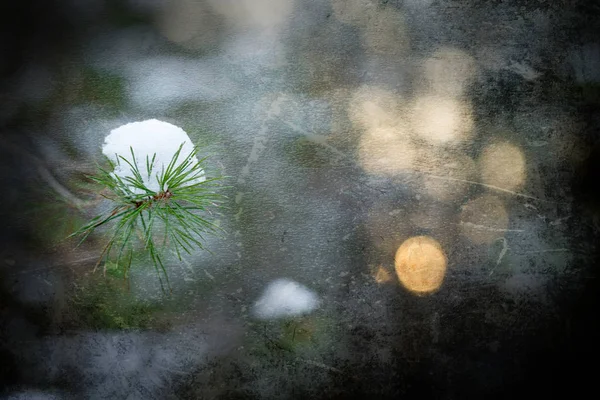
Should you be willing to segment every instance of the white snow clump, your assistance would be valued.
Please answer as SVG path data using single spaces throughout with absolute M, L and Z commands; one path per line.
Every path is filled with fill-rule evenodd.
M 105 139 L 102 151 L 115 165 L 113 174 L 123 179 L 134 175 L 130 166 L 119 157 L 123 157 L 133 164 L 131 149 L 132 147 L 135 157 L 137 167 L 147 188 L 157 193 L 160 191 L 158 177 L 169 164 L 180 146 L 182 146 L 176 165 L 180 165 L 190 154 L 195 148 L 186 132 L 181 128 L 166 122 L 152 119 L 139 122 L 128 123 L 113 130 Z M 203 173 L 200 177 L 188 183 L 189 185 L 204 181 L 205 177 Z M 150 174 L 146 164 L 147 159 L 151 161 L 156 153 Z M 136 194 L 144 193 L 140 189 L 129 186 L 130 190 Z M 192 166 L 199 162 L 195 155 L 192 159 Z
M 255 316 L 261 319 L 267 319 L 294 316 L 304 314 L 312 311 L 319 306 L 319 300 L 316 294 L 305 287 L 293 281 L 285 279 L 280 279 L 271 282 L 264 292 L 262 296 L 254 305 L 254 312 Z

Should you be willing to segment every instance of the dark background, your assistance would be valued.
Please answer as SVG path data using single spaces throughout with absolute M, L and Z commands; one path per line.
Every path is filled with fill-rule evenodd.
M 193 26 L 190 40 L 174 41 L 160 23 L 176 1 L 26 0 L 0 3 L 0 178 L 2 183 L 0 241 L 0 396 L 11 399 L 64 398 L 397 398 L 506 398 L 594 392 L 598 357 L 598 229 L 600 222 L 600 167 L 599 132 L 600 78 L 599 3 L 584 1 L 371 1 L 378 12 L 393 10 L 386 23 L 401 13 L 411 41 L 400 53 L 398 31 L 379 30 L 375 55 L 362 37 L 364 26 L 341 19 L 333 1 L 294 1 L 279 23 L 276 5 L 263 7 L 258 24 L 245 25 L 248 12 L 227 14 L 201 1 L 199 14 L 173 13 L 176 26 Z M 343 96 L 363 85 L 376 85 L 409 99 L 418 82 L 413 80 L 420 59 L 438 46 L 456 47 L 472 55 L 480 71 L 465 93 L 472 104 L 477 133 L 469 150 L 474 158 L 499 128 L 513 143 L 547 143 L 526 148 L 529 178 L 522 191 L 541 200 L 530 200 L 504 194 L 511 226 L 526 226 L 531 234 L 506 234 L 510 252 L 493 276 L 489 274 L 498 254 L 497 242 L 479 246 L 462 237 L 446 216 L 461 206 L 413 196 L 422 184 L 403 174 L 375 178 L 311 140 L 309 134 L 330 135 L 330 144 L 356 160 L 358 132 L 346 116 Z M 201 255 L 191 260 L 193 280 L 174 269 L 174 296 L 162 296 L 151 272 L 140 272 L 128 288 L 120 279 L 91 272 L 102 244 L 98 237 L 78 249 L 64 237 L 94 211 L 90 208 L 77 209 L 74 202 L 95 200 L 82 175 L 93 171 L 104 135 L 122 123 L 150 118 L 164 119 L 182 126 L 215 157 L 213 167 L 233 177 L 229 208 L 222 218 L 231 235 L 210 242 L 215 256 Z M 415 296 L 395 281 L 379 286 L 369 274 L 372 266 L 381 264 L 393 271 L 387 242 L 395 250 L 405 237 L 420 234 L 441 236 L 451 263 L 441 290 L 429 296 Z M 269 280 L 281 276 L 293 278 L 317 291 L 325 304 L 314 316 L 261 323 L 246 313 Z M 197 65 L 199 83 L 166 79 L 155 93 L 143 75 L 194 70 Z M 406 227 L 410 214 L 422 209 L 440 219 L 440 228 Z M 264 115 L 278 96 L 284 96 L 279 120 Z M 267 146 L 252 165 L 248 158 L 257 141 Z M 537 73 L 533 79 L 510 65 L 526 65 Z M 475 196 L 485 189 L 474 187 L 465 196 Z M 400 217 L 387 217 L 389 211 L 400 209 Z M 242 207 L 234 198 L 244 192 Z M 244 176 L 243 165 L 253 166 Z

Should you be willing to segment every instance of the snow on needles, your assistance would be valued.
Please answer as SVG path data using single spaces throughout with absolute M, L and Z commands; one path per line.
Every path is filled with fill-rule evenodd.
M 269 284 L 261 297 L 254 306 L 254 314 L 261 319 L 267 319 L 294 316 L 304 314 L 312 311 L 320 304 L 317 295 L 305 287 L 293 281 L 285 279 L 279 279 Z
M 160 189 L 158 182 L 158 177 L 169 164 L 180 146 L 183 146 L 178 158 L 177 165 L 181 164 L 188 156 L 193 151 L 194 147 L 187 133 L 182 129 L 172 124 L 154 119 L 138 122 L 128 123 L 113 130 L 105 139 L 103 147 L 103 154 L 111 160 L 115 165 L 113 173 L 123 179 L 127 177 L 134 177 L 130 166 L 119 157 L 123 157 L 133 164 L 131 152 L 132 147 L 135 156 L 137 167 L 141 174 L 145 184 L 149 189 L 158 193 Z M 155 154 L 156 156 L 149 175 L 146 160 L 152 160 Z M 197 183 L 205 180 L 204 175 L 195 181 L 191 181 L 189 184 Z M 143 193 L 140 189 L 129 187 L 136 194 Z M 197 163 L 198 159 L 194 156 L 192 162 Z

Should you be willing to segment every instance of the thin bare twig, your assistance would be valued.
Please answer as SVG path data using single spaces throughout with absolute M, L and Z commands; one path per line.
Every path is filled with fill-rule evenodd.
M 300 358 L 296 358 L 296 360 L 301 362 L 315 366 L 334 372 L 338 373 L 342 373 L 344 372 L 338 369 L 316 361 L 305 359 Z
M 491 270 L 489 274 L 490 277 L 493 274 L 495 270 L 501 262 L 509 248 L 507 240 L 503 237 L 497 240 L 503 241 L 502 242 L 503 246 L 501 250 L 497 259 L 496 264 Z
M 471 228 L 476 229 L 493 232 L 516 232 L 520 233 L 525 232 L 525 230 L 519 229 L 506 229 L 489 227 L 484 225 L 475 224 L 470 222 L 465 222 L 461 221 L 458 225 L 465 226 Z
M 500 187 L 479 182 L 462 179 L 449 177 L 440 176 L 427 173 L 423 173 L 421 174 L 430 178 L 441 180 L 452 181 L 471 184 L 472 185 L 478 185 L 490 189 L 507 193 L 511 194 L 515 196 L 544 202 L 553 202 L 551 201 L 542 199 L 529 195 L 513 191 Z

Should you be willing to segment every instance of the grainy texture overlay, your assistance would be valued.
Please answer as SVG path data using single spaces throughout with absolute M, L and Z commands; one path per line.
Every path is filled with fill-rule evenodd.
M 576 389 L 593 389 L 598 348 L 598 247 L 600 220 L 600 7 L 593 1 L 551 0 L 7 0 L 0 3 L 0 399 L 222 399 L 437 398 L 441 399 L 542 397 Z M 148 258 L 135 254 L 126 280 L 117 264 L 93 270 L 106 241 L 100 228 L 80 248 L 68 235 L 111 206 L 86 176 L 105 162 L 102 151 L 105 136 L 121 125 L 155 118 L 182 128 L 205 158 L 207 177 L 224 175 L 225 205 L 206 217 L 224 230 L 223 237 L 207 236 L 203 243 L 208 250 L 164 258 L 173 293 L 163 292 Z

